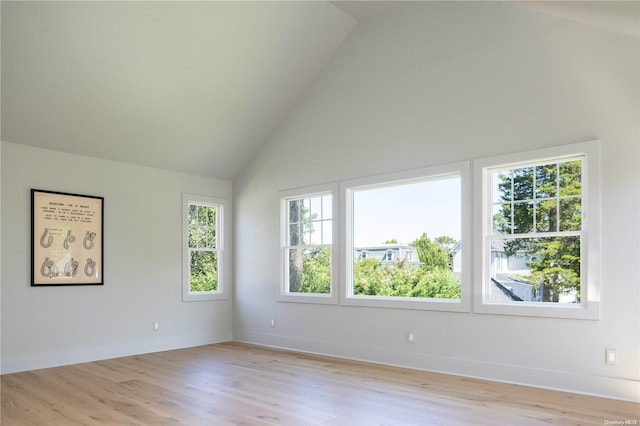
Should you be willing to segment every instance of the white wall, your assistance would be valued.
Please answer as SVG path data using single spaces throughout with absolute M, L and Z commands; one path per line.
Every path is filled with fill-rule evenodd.
M 2 373 L 231 340 L 231 300 L 182 303 L 181 217 L 183 192 L 227 198 L 231 198 L 231 182 L 175 173 L 3 142 L 1 159 L 2 307 Z M 30 188 L 104 197 L 104 286 L 49 287 L 30 287 Z M 159 322 L 160 331 L 152 332 L 153 321 Z
M 638 270 L 640 226 L 640 130 L 639 40 L 550 16 L 509 3 L 407 2 L 375 20 L 357 26 L 308 91 L 249 166 L 234 183 L 236 259 L 252 259 L 235 263 L 234 336 L 237 340 L 497 380 L 640 401 L 640 275 Z M 602 139 L 602 179 L 601 320 L 589 321 L 286 303 L 277 301 L 279 272 L 279 190 L 304 186 L 569 143 Z M 605 348 L 617 348 L 619 357 L 617 366 L 604 365 Z M 416 344 L 405 343 L 407 330 L 416 332 Z M 277 318 L 277 328 L 270 328 L 270 318 Z

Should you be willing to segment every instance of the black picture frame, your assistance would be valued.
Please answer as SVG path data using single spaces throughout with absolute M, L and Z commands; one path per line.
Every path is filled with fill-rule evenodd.
M 104 197 L 92 196 L 35 189 L 31 189 L 31 287 L 48 286 L 104 285 Z

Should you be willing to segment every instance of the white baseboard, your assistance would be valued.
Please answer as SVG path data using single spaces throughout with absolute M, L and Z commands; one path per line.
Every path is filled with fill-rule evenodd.
M 473 360 L 462 357 L 445 357 L 433 354 L 409 352 L 392 349 L 371 348 L 357 345 L 295 338 L 261 333 L 246 333 L 241 336 L 234 335 L 234 340 L 254 344 L 342 358 L 466 377 L 587 395 L 634 402 L 640 402 L 640 381 L 616 377 L 600 376 L 573 372 L 534 368 L 525 366 Z
M 17 357 L 2 357 L 1 364 L 2 374 L 75 364 L 134 355 L 191 347 L 223 342 L 232 340 L 232 331 L 227 331 L 206 335 L 187 335 L 173 336 L 157 339 L 124 343 L 113 345 L 77 348 L 64 351 L 31 354 Z

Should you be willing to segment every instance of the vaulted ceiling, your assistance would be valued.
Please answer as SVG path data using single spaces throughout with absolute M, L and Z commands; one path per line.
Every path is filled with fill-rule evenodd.
M 2 140 L 68 152 L 195 174 L 229 179 L 233 178 L 306 88 L 356 23 L 355 19 L 328 2 L 8 2 L 2 1 Z
M 233 179 L 293 106 L 356 24 L 388 11 L 400 2 L 364 1 L 319 1 L 153 2 L 49 2 L 2 1 L 2 140 L 61 151 L 218 178 Z M 628 34 L 639 27 L 637 2 L 597 2 L 588 7 L 577 2 L 573 6 L 554 4 L 563 2 L 522 2 L 528 7 Z

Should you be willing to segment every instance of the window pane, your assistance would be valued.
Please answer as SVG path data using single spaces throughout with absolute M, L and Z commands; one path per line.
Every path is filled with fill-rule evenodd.
M 332 219 L 332 199 L 331 195 L 326 195 L 322 197 L 322 219 Z
M 188 229 L 188 247 L 191 248 L 196 248 L 197 246 L 197 239 L 196 230 L 197 228 L 189 226 Z
M 189 204 L 188 209 L 188 225 L 189 227 L 196 226 L 197 224 L 197 206 L 193 204 Z
M 513 221 L 512 225 L 514 234 L 527 233 L 533 231 L 533 202 L 519 202 L 513 204 Z
M 317 245 L 323 244 L 322 243 L 322 229 L 321 222 L 317 221 L 315 221 L 310 223 L 309 238 L 310 244 Z
M 309 200 L 309 204 L 310 208 L 309 217 L 311 221 L 320 220 L 322 219 L 322 208 L 321 197 L 316 197 L 314 198 L 310 198 Z
M 216 213 L 217 215 L 216 207 L 211 206 L 207 208 L 207 226 L 211 227 L 215 227 L 216 225 Z
M 493 225 L 494 235 L 503 235 L 512 233 L 512 220 L 511 213 L 512 211 L 511 204 L 495 204 L 492 211 Z
M 326 294 L 330 293 L 330 247 L 324 247 L 322 248 L 293 248 L 288 250 L 288 258 L 289 292 L 294 293 L 317 293 Z
M 211 227 L 206 230 L 207 235 L 207 243 L 206 247 L 211 248 L 216 248 L 217 243 L 216 236 L 216 231 L 215 227 Z
M 567 236 L 565 237 L 539 238 L 527 238 L 507 240 L 494 240 L 491 249 L 491 263 L 492 279 L 490 291 L 490 298 L 492 302 L 504 303 L 529 302 L 580 303 L 580 236 Z
M 522 200 L 529 200 L 533 199 L 533 179 L 534 167 L 526 167 L 512 170 L 513 178 L 513 198 L 515 201 Z
M 303 204 L 302 200 L 290 200 L 289 203 L 289 223 L 298 223 L 302 221 L 303 211 Z
M 213 251 L 194 251 L 196 250 L 190 252 L 190 292 L 207 292 L 216 291 L 218 282 L 217 277 L 218 263 L 217 252 Z
M 540 166 L 535 167 L 536 177 L 536 198 L 548 198 L 555 197 L 557 192 L 557 163 Z
M 324 244 L 328 245 L 332 244 L 332 222 L 330 221 L 326 221 L 322 222 L 322 244 Z
M 494 172 L 492 175 L 492 198 L 493 202 L 504 201 L 512 201 L 513 197 L 512 192 L 512 181 L 511 177 L 512 175 L 511 171 L 502 171 L 500 172 Z
M 204 226 L 207 224 L 208 208 L 205 206 L 199 205 L 198 208 L 198 212 L 197 225 L 200 226 Z
M 560 231 L 579 231 L 582 227 L 582 213 L 581 198 L 577 197 L 572 197 L 574 198 L 560 199 Z
M 542 201 L 536 203 L 536 232 L 557 232 L 557 199 L 551 199 Z
M 577 196 L 581 195 L 582 188 L 581 175 L 581 168 L 582 164 L 581 159 L 569 162 L 561 163 L 559 167 L 560 171 L 559 182 L 560 192 L 560 196 Z
M 295 224 L 291 224 L 289 227 L 289 245 L 296 246 L 305 244 L 304 239 L 304 224 L 300 223 Z
M 359 295 L 393 297 L 460 298 L 459 271 L 454 271 L 454 265 L 460 265 L 453 259 L 462 254 L 451 252 L 461 238 L 461 180 L 459 176 L 419 182 L 402 183 L 395 185 L 353 191 L 353 295 Z
M 189 247 L 194 248 L 201 248 L 206 247 L 206 233 L 203 227 L 196 227 L 192 229 L 193 243 L 193 245 Z

